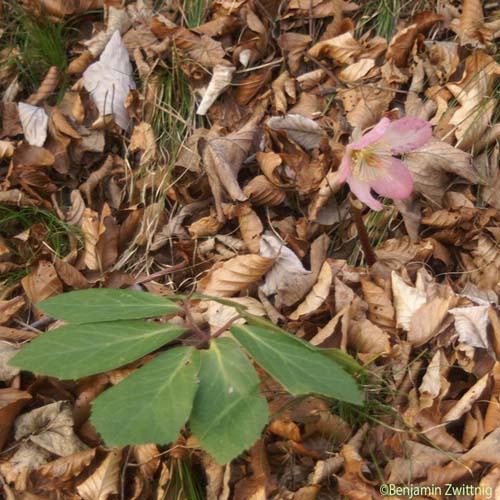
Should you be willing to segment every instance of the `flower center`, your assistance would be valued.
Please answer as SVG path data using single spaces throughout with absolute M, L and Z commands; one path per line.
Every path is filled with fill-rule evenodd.
M 373 181 L 380 176 L 384 157 L 390 156 L 390 148 L 381 141 L 379 141 L 370 145 L 358 150 L 353 150 L 351 153 L 351 158 L 353 165 L 352 174 L 362 181 L 367 182 Z

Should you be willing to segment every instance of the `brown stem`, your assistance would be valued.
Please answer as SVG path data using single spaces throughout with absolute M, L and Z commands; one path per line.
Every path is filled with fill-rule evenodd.
M 190 329 L 196 333 L 200 339 L 200 345 L 208 343 L 210 340 L 210 336 L 201 330 L 196 323 L 191 313 L 190 307 L 190 303 L 189 299 L 185 299 L 183 303 L 185 313 L 185 317 L 188 325 L 189 325 Z
M 240 315 L 236 315 L 228 321 L 221 327 L 211 335 L 211 338 L 216 338 L 222 334 L 224 332 L 237 320 L 242 317 Z
M 135 284 L 140 284 L 148 282 L 156 279 L 165 275 L 184 268 L 186 266 L 185 262 L 171 266 L 168 266 L 167 268 L 153 274 L 140 278 L 135 281 Z
M 357 230 L 359 238 L 364 254 L 366 261 L 369 266 L 373 265 L 377 260 L 376 256 L 370 241 L 362 216 L 362 210 L 363 206 L 361 202 L 351 193 L 349 198 L 351 206 L 351 210 L 353 217 Z

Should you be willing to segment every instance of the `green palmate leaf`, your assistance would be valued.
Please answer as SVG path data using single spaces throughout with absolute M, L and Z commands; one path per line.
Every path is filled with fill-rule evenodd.
M 108 446 L 119 446 L 148 443 L 167 444 L 175 440 L 189 416 L 198 386 L 197 381 L 200 360 L 199 352 L 191 347 L 177 347 L 162 354 L 126 378 L 120 383 L 97 397 L 93 403 L 91 420 Z
M 258 440 L 262 431 L 268 420 L 267 402 L 258 389 L 259 379 L 254 369 L 239 347 L 232 339 L 221 338 L 212 341 L 209 350 L 201 351 L 200 385 L 196 396 L 190 421 L 191 429 L 205 449 L 220 463 L 227 463 L 248 448 Z
M 113 369 L 138 359 L 180 336 L 186 330 L 171 324 L 147 322 L 142 320 L 131 320 L 99 323 L 91 323 L 76 325 L 67 325 L 44 333 L 32 341 L 9 362 L 13 365 L 26 370 L 65 379 L 75 379 Z
M 284 332 L 270 331 L 259 326 L 251 325 L 231 327 L 231 332 L 238 341 L 256 361 L 292 394 L 298 395 L 314 393 L 359 405 L 363 403 L 362 395 L 354 379 L 332 360 L 316 349 L 311 349 L 308 344 L 290 334 Z
M 105 321 L 110 321 L 145 318 L 170 314 L 178 312 L 180 308 L 174 303 L 163 297 L 156 296 L 148 293 L 134 290 L 108 289 L 89 289 L 85 290 L 75 291 L 55 296 L 38 303 L 37 307 L 50 316 L 72 323 L 95 323 Z

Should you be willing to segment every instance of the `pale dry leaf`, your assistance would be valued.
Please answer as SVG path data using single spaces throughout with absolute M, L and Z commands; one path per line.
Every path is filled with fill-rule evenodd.
M 132 453 L 139 468 L 140 474 L 151 480 L 159 467 L 160 463 L 160 452 L 155 444 L 144 444 L 133 446 Z
M 412 286 L 407 285 L 401 277 L 394 271 L 392 271 L 391 276 L 392 286 L 396 316 L 397 326 L 407 331 L 410 330 L 411 320 L 416 311 L 427 302 L 425 293 Z
M 425 478 L 430 467 L 442 465 L 450 460 L 450 456 L 433 447 L 424 445 L 420 443 L 408 440 L 403 443 L 403 455 L 405 458 L 400 457 L 390 460 L 385 469 L 385 473 L 388 483 L 409 483 L 417 479 Z
M 214 67 L 212 77 L 200 103 L 196 112 L 199 115 L 205 115 L 212 105 L 223 92 L 230 86 L 234 72 L 237 69 L 233 66 L 221 65 L 219 64 Z
M 35 409 L 18 417 L 15 423 L 15 438 L 18 439 L 26 438 L 42 448 L 59 456 L 68 456 L 80 451 L 86 450 L 87 446 L 74 434 L 73 425 L 74 425 L 71 406 L 69 402 L 59 401 Z
M 303 59 L 305 50 L 312 40 L 312 39 L 309 35 L 293 32 L 286 32 L 279 35 L 278 42 L 280 47 L 287 60 L 288 66 L 290 68 L 290 72 L 294 75 L 297 73 L 300 67 L 301 60 Z
M 96 245 L 99 239 L 99 223 L 98 214 L 94 211 L 88 208 L 84 208 L 81 223 L 81 227 L 84 238 L 84 264 L 91 270 L 100 270 L 100 262 L 99 257 L 96 251 Z
M 424 408 L 431 406 L 433 401 L 439 396 L 444 396 L 450 385 L 445 376 L 448 370 L 448 364 L 445 356 L 442 350 L 438 350 L 434 355 L 431 360 L 422 379 L 422 382 L 419 387 L 420 399 L 420 406 Z
M 93 58 L 97 57 L 105 50 L 107 45 L 116 32 L 123 34 L 131 26 L 131 20 L 127 10 L 115 5 L 109 5 L 106 11 L 107 15 L 106 24 L 106 29 L 97 33 L 96 35 L 89 40 L 84 41 L 83 43 Z
M 17 346 L 11 343 L 3 341 L 0 341 L 0 381 L 5 382 L 9 382 L 16 376 L 20 373 L 20 369 L 16 367 L 9 364 L 9 361 L 19 352 L 20 348 Z
M 213 266 L 209 273 L 198 284 L 198 289 L 205 294 L 222 297 L 230 297 L 254 284 L 267 272 L 274 262 L 274 259 L 252 254 L 248 254 L 235 257 L 224 262 Z
M 33 398 L 30 393 L 26 391 L 23 391 L 10 387 L 0 389 L 0 420 L 2 424 L 0 427 L 0 450 L 2 450 L 9 436 L 12 425 L 15 419 L 24 406 Z M 2 363 L 0 360 L 0 367 Z
M 35 146 L 42 147 L 47 138 L 48 116 L 44 109 L 44 108 L 20 102 L 18 105 L 19 116 L 22 126 L 25 138 L 28 144 Z
M 464 447 L 460 442 L 447 432 L 445 427 L 441 425 L 437 425 L 435 421 L 425 415 L 425 413 L 420 413 L 415 420 L 420 428 L 421 427 L 421 431 L 425 438 L 437 448 L 449 452 L 460 453 L 464 451 Z
M 394 328 L 396 325 L 395 316 L 395 312 L 391 296 L 388 292 L 367 279 L 362 279 L 361 282 L 364 299 L 365 299 L 368 305 L 369 313 L 369 319 L 374 323 L 383 328 Z
M 221 465 L 209 454 L 205 452 L 202 452 L 201 459 L 205 473 L 207 478 L 206 493 L 207 500 L 217 500 L 220 498 L 220 494 L 223 488 L 225 467 L 229 468 L 231 467 Z
M 237 310 L 233 307 L 213 301 L 209 301 L 207 310 L 205 314 L 206 319 L 211 329 L 211 333 L 216 331 L 228 323 L 229 321 L 238 316 Z M 244 307 L 248 313 L 257 316 L 266 316 L 266 311 L 263 305 L 255 299 L 251 297 L 235 297 L 230 300 Z M 245 324 L 246 320 L 242 317 L 235 320 L 233 324 L 238 325 Z
M 238 214 L 239 228 L 243 239 L 249 251 L 256 254 L 259 253 L 260 245 L 260 239 L 262 232 L 263 234 L 264 227 L 258 215 L 246 204 L 241 206 Z
M 268 180 L 265 175 L 259 175 L 252 178 L 248 184 L 246 184 L 243 190 L 244 194 L 249 198 L 252 203 L 256 205 L 277 206 L 284 202 L 286 196 L 286 192 L 279 188 Z
M 25 300 L 22 296 L 18 296 L 8 300 L 0 300 L 0 325 L 6 323 L 19 311 L 25 306 Z
M 315 121 L 300 115 L 289 114 L 283 117 L 270 117 L 265 124 L 273 130 L 285 130 L 290 138 L 306 149 L 311 149 L 319 147 L 321 139 L 327 136 L 325 132 Z
M 84 482 L 77 486 L 77 490 L 80 496 L 85 500 L 107 500 L 109 496 L 119 492 L 119 483 L 121 468 L 120 466 L 122 457 L 123 448 L 115 448 L 110 452 L 92 475 L 87 478 Z
M 364 319 L 359 321 L 352 320 L 349 322 L 348 337 L 348 345 L 358 352 L 373 355 L 378 355 L 389 354 L 391 350 L 389 335 L 376 325 L 367 319 Z
M 311 274 L 311 271 L 306 270 L 299 259 L 294 252 L 287 247 L 271 232 L 267 231 L 261 238 L 261 243 L 260 254 L 267 258 L 271 259 L 273 263 L 265 277 L 265 284 L 260 288 L 267 296 L 277 294 L 277 298 L 278 302 L 288 306 L 293 304 L 299 300 L 305 295 L 312 285 L 305 277 Z
M 101 117 L 111 115 L 119 126 L 124 130 L 128 129 L 129 119 L 128 112 L 124 105 L 130 90 L 136 88 L 132 76 L 132 68 L 127 50 L 121 38 L 119 31 L 115 31 L 101 55 L 98 61 L 90 65 L 83 74 L 83 81 L 85 89 L 89 92 L 99 111 Z
M 488 471 L 489 472 L 482 477 L 479 483 L 480 492 L 475 496 L 475 500 L 487 500 L 493 498 L 500 498 L 500 465 L 496 465 Z
M 488 384 L 489 374 L 486 374 L 473 385 L 449 410 L 442 418 L 442 422 L 451 422 L 456 420 L 470 410 L 472 406 L 479 398 Z
M 318 309 L 324 302 L 330 294 L 330 288 L 332 284 L 333 275 L 331 267 L 328 262 L 324 262 L 319 273 L 317 281 L 301 303 L 299 305 L 296 310 L 289 315 L 290 319 L 295 320 L 299 319 L 301 316 L 309 314 Z
M 375 60 L 370 58 L 363 58 L 341 70 L 338 74 L 339 79 L 345 82 L 352 83 L 367 77 L 373 77 L 371 70 L 375 67 Z
M 56 271 L 52 263 L 42 260 L 37 264 L 39 265 L 20 281 L 30 301 L 33 305 L 40 301 L 63 292 L 63 286 L 57 275 Z M 42 314 L 35 309 L 35 315 L 39 318 Z
M 37 469 L 35 473 L 38 477 L 42 477 L 52 481 L 68 481 L 72 478 L 78 475 L 91 463 L 95 456 L 97 449 L 95 448 L 77 452 L 60 458 L 47 463 Z
M 54 261 L 54 266 L 61 280 L 67 285 L 76 290 L 89 288 L 90 284 L 88 280 L 84 277 L 82 273 L 73 266 L 67 262 L 55 256 Z
M 489 321 L 488 314 L 490 307 L 489 305 L 483 305 L 479 306 L 454 308 L 449 311 L 454 318 L 455 328 L 459 336 L 459 341 L 470 346 L 488 349 L 491 347 L 488 338 L 488 330 Z
M 448 161 L 432 151 L 428 153 L 424 152 L 421 156 L 420 154 L 408 153 L 405 157 L 405 162 L 409 169 L 413 179 L 414 192 L 419 193 L 440 205 L 449 183 L 447 172 L 439 168 L 440 165 L 448 166 Z M 448 145 L 455 151 L 459 151 Z M 453 161 L 450 157 L 449 161 Z
M 295 79 L 291 77 L 288 71 L 284 71 L 272 84 L 271 87 L 273 91 L 274 105 L 277 112 L 284 115 L 287 111 L 289 99 L 293 104 L 296 99 L 296 84 Z
M 11 142 L 3 140 L 0 140 L 0 160 L 4 159 L 5 158 L 11 158 L 14 152 L 14 146 Z
M 327 57 L 335 60 L 342 64 L 351 64 L 363 53 L 363 49 L 360 43 L 355 39 L 350 31 L 349 31 L 328 40 L 318 42 L 309 50 L 309 54 L 316 58 Z
M 143 165 L 151 161 L 156 159 L 158 155 L 156 142 L 157 142 L 152 126 L 146 122 L 142 122 L 135 126 L 130 141 L 129 150 L 133 152 L 142 151 L 142 154 L 140 160 L 140 165 Z
M 473 461 L 490 463 L 495 465 L 500 463 L 500 427 L 498 427 L 462 456 L 462 460 L 473 460 Z
M 420 306 L 414 313 L 411 318 L 407 338 L 410 343 L 415 346 L 420 346 L 428 341 L 438 334 L 443 323 L 448 313 L 450 302 L 449 298 L 435 297 L 433 300 Z

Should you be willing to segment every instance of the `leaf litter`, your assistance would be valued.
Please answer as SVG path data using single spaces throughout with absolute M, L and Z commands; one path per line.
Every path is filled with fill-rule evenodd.
M 499 14 L 494 4 L 472 0 L 450 3 L 421 2 L 398 9 L 393 30 L 381 36 L 382 14 L 370 14 L 370 2 L 214 0 L 209 3 L 94 0 L 20 2 L 20 10 L 41 26 L 47 22 L 74 29 L 65 46 L 69 61 L 43 61 L 37 92 L 17 72 L 32 65 L 12 31 L 20 11 L 1 1 L 0 50 L 0 335 L 2 340 L 0 404 L 2 419 L 0 473 L 6 497 L 53 498 L 202 498 L 380 499 L 380 483 L 444 486 L 448 483 L 475 487 L 475 500 L 499 489 L 500 367 L 499 137 Z M 198 291 L 217 297 L 228 297 L 314 345 L 349 352 L 365 370 L 358 376 L 367 400 L 363 412 L 318 397 L 294 398 L 260 369 L 259 374 L 271 417 L 266 433 L 247 453 L 224 467 L 202 450 L 186 428 L 170 448 L 153 445 L 105 449 L 89 418 L 91 401 L 110 384 L 114 385 L 136 369 L 137 364 L 78 380 L 62 382 L 15 369 L 7 364 L 22 342 L 56 326 L 34 304 L 65 291 L 93 287 L 130 288 L 161 296 Z M 345 188 L 337 177 L 348 144 L 385 118 L 394 122 L 407 116 L 427 121 L 433 126 L 431 141 L 403 155 L 413 181 L 412 197 L 392 203 L 383 198 L 381 212 L 363 211 L 362 218 L 375 251 L 376 263 L 366 266 Z M 191 309 L 196 327 L 227 338 L 227 324 L 245 325 L 232 306 L 202 300 Z

